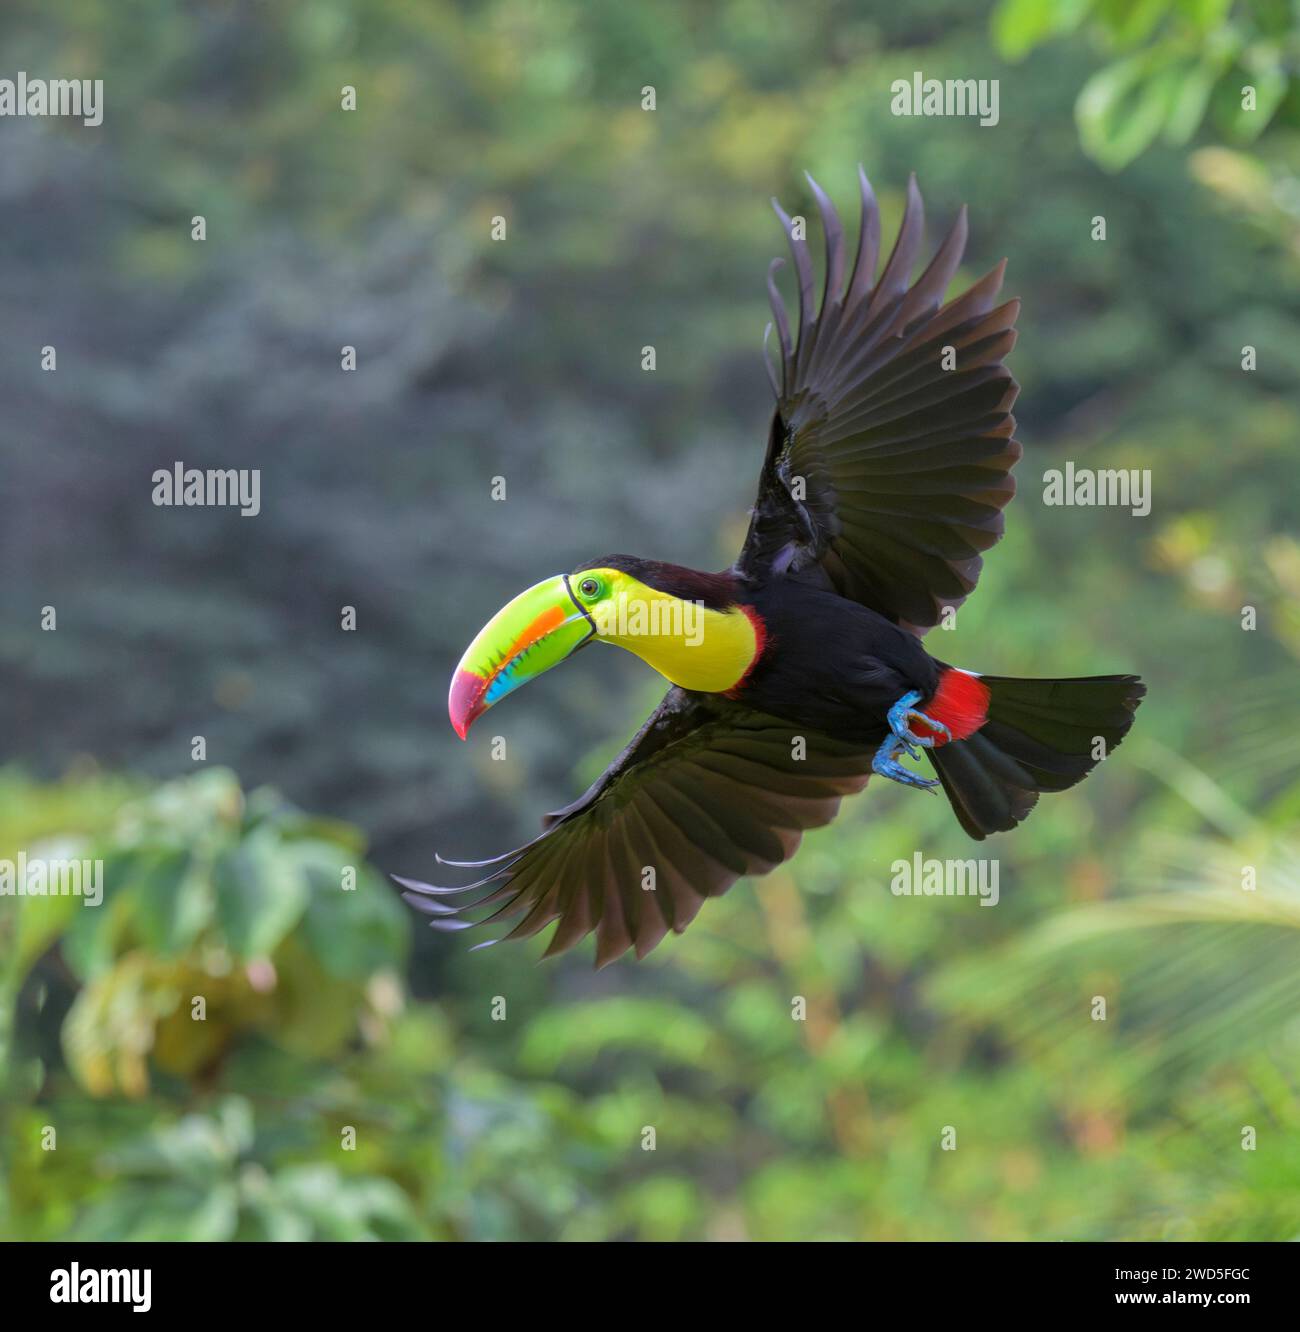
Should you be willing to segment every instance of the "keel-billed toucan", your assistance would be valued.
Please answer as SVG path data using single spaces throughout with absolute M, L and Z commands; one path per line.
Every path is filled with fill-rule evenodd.
M 778 205 L 798 277 L 799 326 L 794 338 L 770 269 L 768 282 L 781 356 L 781 383 L 768 367 L 777 401 L 748 535 L 734 567 L 716 574 L 616 554 L 533 585 L 493 617 L 466 651 L 452 679 L 448 710 L 458 735 L 504 695 L 594 641 L 605 640 L 635 653 L 671 683 L 665 698 L 621 754 L 583 796 L 545 818 L 543 833 L 524 846 L 484 861 L 443 862 L 480 872 L 459 889 L 398 880 L 436 928 L 458 929 L 487 920 L 511 922 L 508 937 L 527 937 L 558 920 L 547 954 L 559 953 L 594 929 L 600 966 L 633 947 L 641 957 L 741 876 L 765 873 L 792 855 L 804 830 L 829 823 L 844 796 L 861 790 L 872 772 L 917 788 L 941 785 L 965 831 L 976 839 L 1017 826 L 1043 793 L 1074 786 L 1125 737 L 1145 688 L 1134 675 L 1034 680 L 984 676 L 948 665 L 926 652 L 921 637 L 974 589 L 985 551 L 1000 538 L 1020 451 L 1011 410 L 1019 387 L 1002 363 L 1014 344 L 1018 301 L 997 304 L 1004 263 L 946 305 L 942 299 L 962 257 L 968 227 L 964 210 L 922 275 L 908 286 L 922 240 L 923 206 L 913 178 L 897 242 L 877 278 L 880 217 L 869 183 L 860 171 L 862 222 L 852 267 L 836 210 L 810 179 L 827 241 L 823 290 L 818 304 L 808 244 Z M 938 775 L 924 779 L 898 761 L 924 750 Z

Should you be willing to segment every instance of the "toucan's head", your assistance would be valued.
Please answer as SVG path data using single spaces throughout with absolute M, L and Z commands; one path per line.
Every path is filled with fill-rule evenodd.
M 571 573 L 548 578 L 521 593 L 493 616 L 467 648 L 453 676 L 449 696 L 449 719 L 462 740 L 475 719 L 505 695 L 554 666 L 597 637 L 635 652 L 669 679 L 688 688 L 722 691 L 736 682 L 753 661 L 758 646 L 754 624 L 735 604 L 737 584 L 730 574 L 706 574 L 671 565 L 614 554 L 582 566 Z

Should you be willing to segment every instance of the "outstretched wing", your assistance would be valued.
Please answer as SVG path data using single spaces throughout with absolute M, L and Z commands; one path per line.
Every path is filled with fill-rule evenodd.
M 958 604 L 975 587 L 985 551 L 1003 535 L 1003 509 L 1015 491 L 1009 471 L 1021 455 L 1011 411 L 1019 387 L 1002 362 L 1014 344 L 1018 300 L 995 306 L 1005 263 L 945 306 L 940 303 L 962 257 L 967 233 L 965 208 L 919 280 L 907 286 L 922 243 L 923 205 L 914 178 L 910 178 L 905 212 L 893 253 L 876 281 L 881 222 L 871 188 L 860 168 L 862 223 L 852 274 L 845 285 L 846 249 L 842 227 L 831 203 L 810 177 L 826 239 L 826 275 L 820 308 L 814 310 L 813 269 L 807 245 L 775 202 L 789 241 L 799 286 L 799 329 L 795 341 L 773 277 L 782 260 L 774 260 L 767 279 L 781 351 L 781 385 L 771 376 L 778 401 L 751 526 L 736 569 L 749 576 L 819 568 L 839 592 L 900 622 L 924 629 L 938 622 L 944 605 Z
M 445 888 L 399 879 L 409 903 L 431 915 L 433 928 L 451 930 L 522 916 L 505 937 L 524 938 L 559 920 L 545 955 L 562 952 L 594 929 L 597 937 L 597 966 L 603 966 L 633 946 L 642 958 L 671 930 L 681 934 L 707 898 L 722 895 L 741 875 L 766 873 L 794 853 L 804 830 L 830 823 L 843 796 L 861 790 L 870 775 L 871 754 L 849 743 L 815 733 L 804 733 L 770 716 L 674 687 L 617 759 L 581 798 L 546 818 L 544 833 L 527 845 L 484 862 L 445 862 L 488 872 L 463 888 Z M 471 903 L 451 906 L 446 899 L 478 889 L 487 891 Z M 477 908 L 495 908 L 477 921 L 470 914 Z

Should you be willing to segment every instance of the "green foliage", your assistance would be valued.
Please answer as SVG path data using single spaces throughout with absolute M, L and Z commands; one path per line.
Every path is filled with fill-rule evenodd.
M 1288 124 L 1300 124 L 1300 103 L 1291 76 L 1298 47 L 1292 8 L 1281 0 L 1247 3 L 1234 0 L 1143 0 L 1139 3 L 1108 3 L 1091 0 L 1000 0 L 991 23 L 998 48 L 1007 59 L 1018 60 L 1042 43 L 1088 30 L 1111 55 L 1110 61 L 1088 79 L 1078 96 L 1076 115 L 1083 146 L 1098 163 L 1113 171 L 1126 166 L 1159 139 L 1179 147 L 1190 142 L 1208 116 L 1220 133 L 1243 145 L 1263 134 L 1286 103 Z
M 0 853 L 102 857 L 106 899 L 0 898 L 0 1232 L 6 1237 L 1228 1239 L 1300 1236 L 1296 1038 L 1295 666 L 1300 657 L 1300 542 L 1296 542 L 1297 196 L 1293 24 L 1288 6 L 1008 1 L 989 14 L 942 0 L 899 6 L 532 2 L 415 5 L 395 0 L 245 6 L 38 4 L 22 0 L 0 18 L 13 69 L 102 72 L 111 98 L 98 141 L 37 120 L 6 125 L 6 246 L 0 264 L 16 334 L 0 341 L 0 375 L 10 390 L 0 449 L 14 495 L 4 529 L 24 576 L 0 583 L 0 732 L 28 767 L 0 769 Z M 936 229 L 966 200 L 973 220 L 967 280 L 1007 254 L 1009 293 L 1026 299 L 1014 358 L 1026 455 L 1008 534 L 939 650 L 948 661 L 1008 674 L 1140 670 L 1152 687 L 1132 739 L 1079 790 L 1044 801 L 1024 829 L 982 848 L 1001 862 L 1002 902 L 894 897 L 894 859 L 972 853 L 941 801 L 873 786 L 776 876 L 738 886 L 645 961 L 590 974 L 588 955 L 536 967 L 539 945 L 478 951 L 416 926 L 380 870 L 431 875 L 434 851 L 487 855 L 517 841 L 601 768 L 660 692 L 631 661 L 592 651 L 494 713 L 511 761 L 451 738 L 441 706 L 447 673 L 486 612 L 532 580 L 611 548 L 718 568 L 738 546 L 766 431 L 762 276 L 781 239 L 765 198 L 810 215 L 807 168 L 845 205 L 861 159 L 892 222 L 915 167 Z M 180 455 L 187 463 L 264 468 L 264 516 L 160 511 L 147 503 L 149 470 Z M 937 76 L 1003 76 L 998 128 L 889 117 L 889 84 L 918 68 Z M 1042 508 L 1041 474 L 1065 461 L 1153 470 L 1152 515 Z M 32 371 L 31 309 L 60 344 L 57 376 Z M 1233 111 L 1245 81 L 1261 94 L 1249 121 Z M 361 351 L 355 378 L 337 369 L 342 342 Z M 44 604 L 58 606 L 57 633 L 33 627 Z M 359 88 L 358 113 L 337 111 L 343 84 Z M 486 498 L 494 475 L 509 477 L 509 504 Z M 194 212 L 208 215 L 209 241 L 188 239 Z M 357 606 L 358 632 L 339 631 L 340 606 Z M 192 762 L 198 732 L 217 768 Z
M 134 851 L 101 908 L 79 907 L 18 990 L 23 1008 L 62 1011 L 62 1044 L 29 1021 L 16 1059 L 8 1126 L 8 1227 L 13 1234 L 143 1238 L 773 1238 L 1290 1237 L 1300 1232 L 1295 1141 L 1300 1104 L 1284 1070 L 1294 1060 L 1297 957 L 1294 855 L 1269 827 L 1245 817 L 1237 842 L 1156 831 L 1137 873 L 1145 890 L 1034 922 L 1039 892 L 988 913 L 971 901 L 914 902 L 890 896 L 888 858 L 900 824 L 923 844 L 931 808 L 896 798 L 887 824 L 850 822 L 813 836 L 793 866 L 712 906 L 683 940 L 666 944 L 624 989 L 608 987 L 540 1004 L 509 998 L 499 1042 L 471 1041 L 465 1019 L 404 996 L 391 896 L 363 867 L 356 891 L 340 890 L 338 870 L 357 849 L 348 831 L 314 824 L 263 791 L 244 800 L 226 775 L 215 772 L 123 801 L 93 846 L 109 864 L 124 847 Z M 179 830 L 212 866 L 256 838 L 261 894 L 235 893 L 241 913 L 212 908 L 194 933 L 158 926 L 157 868 Z M 266 957 L 240 953 L 222 921 L 235 918 L 238 938 L 274 939 L 285 908 L 271 901 L 306 858 L 322 874 L 295 924 Z M 373 932 L 366 963 L 315 954 L 305 928 L 319 893 L 344 934 Z M 1211 780 L 1184 784 L 1208 816 L 1232 824 L 1237 806 Z M 40 826 L 42 801 L 69 812 L 66 788 L 36 788 L 5 778 Z M 1003 874 L 1021 885 L 1041 851 L 1004 852 Z M 1224 878 L 1247 855 L 1261 874 L 1253 894 Z M 206 1023 L 188 1022 L 187 1001 L 197 991 L 210 1001 Z M 1100 991 L 1115 1006 L 1103 1022 L 1090 1021 L 1090 997 Z M 104 803 L 98 783 L 80 783 L 91 815 Z M 6 928 L 47 903 L 19 898 Z M 62 961 L 73 966 L 72 1003 L 58 993 Z M 163 943 L 189 942 L 165 955 L 142 942 L 150 929 Z M 1258 1133 L 1256 1153 L 1240 1150 L 1244 1125 Z M 1108 880 L 1120 856 L 1085 873 Z M 940 1145 L 951 1125 L 958 1150 Z
M 349 1035 L 360 990 L 383 968 L 400 966 L 406 935 L 402 913 L 380 879 L 361 862 L 362 845 L 352 831 L 308 818 L 265 790 L 245 799 L 232 775 L 217 768 L 122 805 L 108 831 L 75 847 L 75 855 L 102 866 L 102 898 L 22 898 L 13 925 L 20 945 L 11 956 L 10 993 L 27 978 L 23 969 L 34 960 L 33 937 L 46 944 L 58 929 L 61 957 L 80 986 L 64 1025 L 64 1046 L 71 1069 L 85 1088 L 100 1095 L 116 1088 L 137 1096 L 148 1088 L 146 1055 L 169 1073 L 198 1077 L 220 1061 L 241 1031 L 262 1030 L 284 1046 L 328 1052 Z M 201 1025 L 194 1025 L 190 1007 L 196 995 L 209 1007 Z M 26 921 L 33 914 L 43 921 L 57 915 L 59 926 L 33 929 Z
M 110 1194 L 90 1206 L 72 1230 L 72 1238 L 88 1240 L 404 1240 L 424 1237 L 408 1199 L 392 1181 L 375 1177 L 354 1178 L 325 1165 L 263 1165 L 248 1101 L 232 1096 L 217 1103 L 209 1116 L 193 1114 L 104 1156 L 103 1165 L 123 1182 Z

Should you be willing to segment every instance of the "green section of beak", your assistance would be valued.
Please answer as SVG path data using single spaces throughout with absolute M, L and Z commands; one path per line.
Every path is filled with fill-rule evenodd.
M 471 722 L 506 694 L 565 659 L 596 632 L 594 624 L 572 595 L 565 575 L 542 581 L 514 598 L 487 623 L 465 652 L 452 679 L 449 695 L 449 717 L 458 735 L 464 740 Z

